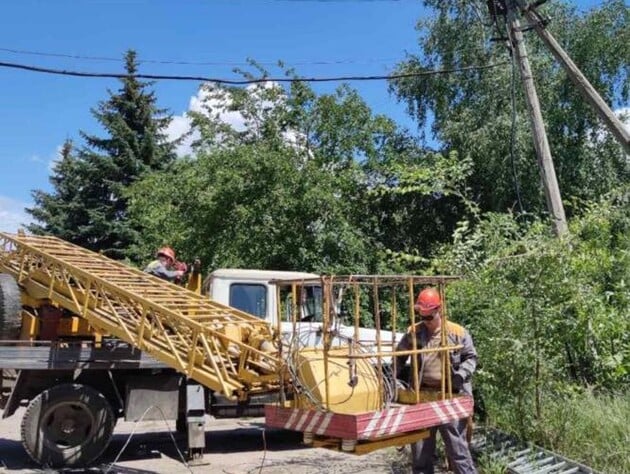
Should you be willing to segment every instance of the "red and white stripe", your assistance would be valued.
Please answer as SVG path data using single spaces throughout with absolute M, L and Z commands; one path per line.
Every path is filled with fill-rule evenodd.
M 455 399 L 422 403 L 414 405 L 400 405 L 372 413 L 354 414 L 342 414 L 312 410 L 287 408 L 271 405 L 265 406 L 266 425 L 273 427 L 312 433 L 345 439 L 374 439 L 437 426 L 459 419 L 466 418 L 472 414 L 473 402 L 472 397 L 460 397 Z

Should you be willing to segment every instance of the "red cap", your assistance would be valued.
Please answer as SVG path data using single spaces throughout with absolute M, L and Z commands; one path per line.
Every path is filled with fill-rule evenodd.
M 169 247 L 164 247 L 160 249 L 159 249 L 157 253 L 157 256 L 164 256 L 171 259 L 171 261 L 175 262 L 175 253 L 173 249 Z
M 415 303 L 414 308 L 417 311 L 422 315 L 430 315 L 432 312 L 441 307 L 441 298 L 439 293 L 434 287 L 430 287 L 422 290 L 419 294 Z

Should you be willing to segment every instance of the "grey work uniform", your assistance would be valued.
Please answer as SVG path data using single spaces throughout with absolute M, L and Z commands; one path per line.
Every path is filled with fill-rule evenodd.
M 440 431 L 452 469 L 457 474 L 476 474 L 476 469 L 472 460 L 466 437 L 467 419 L 462 419 L 430 429 L 430 436 L 411 445 L 412 451 L 412 473 L 417 474 L 434 474 L 433 458 L 435 450 L 435 443 L 436 431 Z M 462 326 L 448 321 L 446 325 L 447 333 L 447 341 L 449 345 L 463 345 L 462 349 L 450 353 L 452 374 L 459 374 L 464 381 L 462 387 L 454 391 L 472 396 L 472 389 L 471 378 L 476 368 L 477 356 L 471 336 Z M 417 348 L 424 348 L 430 345 L 433 335 L 429 334 L 424 324 L 418 324 L 416 331 L 416 340 Z M 413 346 L 411 330 L 402 339 L 398 345 L 397 350 L 411 350 Z M 404 367 L 408 356 L 400 356 L 396 359 L 399 374 Z M 417 366 L 422 378 L 424 362 L 421 353 Z M 420 380 L 421 384 L 425 384 L 426 380 Z M 432 386 L 432 381 L 428 384 Z

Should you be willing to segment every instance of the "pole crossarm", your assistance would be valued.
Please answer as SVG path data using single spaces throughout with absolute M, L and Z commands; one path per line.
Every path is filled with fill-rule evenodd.
M 57 238 L 44 236 L 16 235 L 0 233 L 0 271 L 13 275 L 20 286 L 35 298 L 48 300 L 53 304 L 84 318 L 95 328 L 122 340 L 202 384 L 231 398 L 240 397 L 245 393 L 265 392 L 277 388 L 280 382 L 278 374 L 280 365 L 270 325 L 259 319 L 246 313 L 213 301 L 208 298 Z M 270 343 L 260 345 L 260 340 Z

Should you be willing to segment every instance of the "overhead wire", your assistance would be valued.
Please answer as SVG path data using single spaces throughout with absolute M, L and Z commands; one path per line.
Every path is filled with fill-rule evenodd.
M 193 81 L 209 82 L 228 85 L 244 85 L 271 82 L 283 83 L 306 82 L 334 82 L 387 80 L 419 77 L 489 69 L 509 64 L 508 60 L 501 62 L 482 65 L 473 65 L 454 68 L 440 69 L 384 75 L 359 75 L 316 77 L 265 77 L 254 79 L 226 79 L 204 76 L 147 74 L 103 73 L 96 73 L 81 71 L 56 69 L 8 62 L 0 62 L 0 67 L 23 70 L 33 72 L 68 76 L 92 78 L 109 78 L 122 79 L 132 76 L 139 79 L 158 80 Z
M 510 151 L 510 157 L 513 181 L 519 210 L 522 215 L 525 212 L 522 200 L 521 192 L 516 163 L 516 153 L 515 149 L 516 145 L 516 126 L 517 118 L 516 95 L 516 61 L 514 47 L 513 48 L 514 43 L 510 26 L 506 22 L 505 27 L 509 45 L 509 51 L 511 63 L 511 80 L 510 87 L 511 109 Z
M 521 192 L 516 163 L 516 127 L 517 123 L 516 96 L 516 59 L 514 54 L 513 41 L 511 31 L 506 19 L 506 14 L 505 5 L 498 0 L 489 0 L 488 5 L 489 13 L 493 21 L 487 26 L 494 26 L 499 36 L 493 40 L 505 40 L 510 58 L 511 69 L 510 88 L 511 118 L 509 152 L 512 178 L 514 186 L 518 207 L 521 214 L 525 212 L 522 200 Z M 503 22 L 506 31 L 504 37 L 500 27 Z
M 0 52 L 4 52 L 13 54 L 34 56 L 60 58 L 93 61 L 124 62 L 124 58 L 120 57 L 80 55 L 64 53 L 51 52 L 28 50 L 0 47 Z M 199 66 L 245 66 L 250 65 L 250 62 L 242 61 L 197 61 L 166 59 L 138 59 L 138 64 L 184 65 Z M 383 63 L 397 61 L 397 58 L 376 58 L 374 59 L 360 59 L 316 60 L 308 61 L 304 60 L 294 61 L 281 61 L 293 66 L 320 65 L 363 64 Z M 256 60 L 255 63 L 262 65 L 278 65 L 279 61 L 260 61 Z

